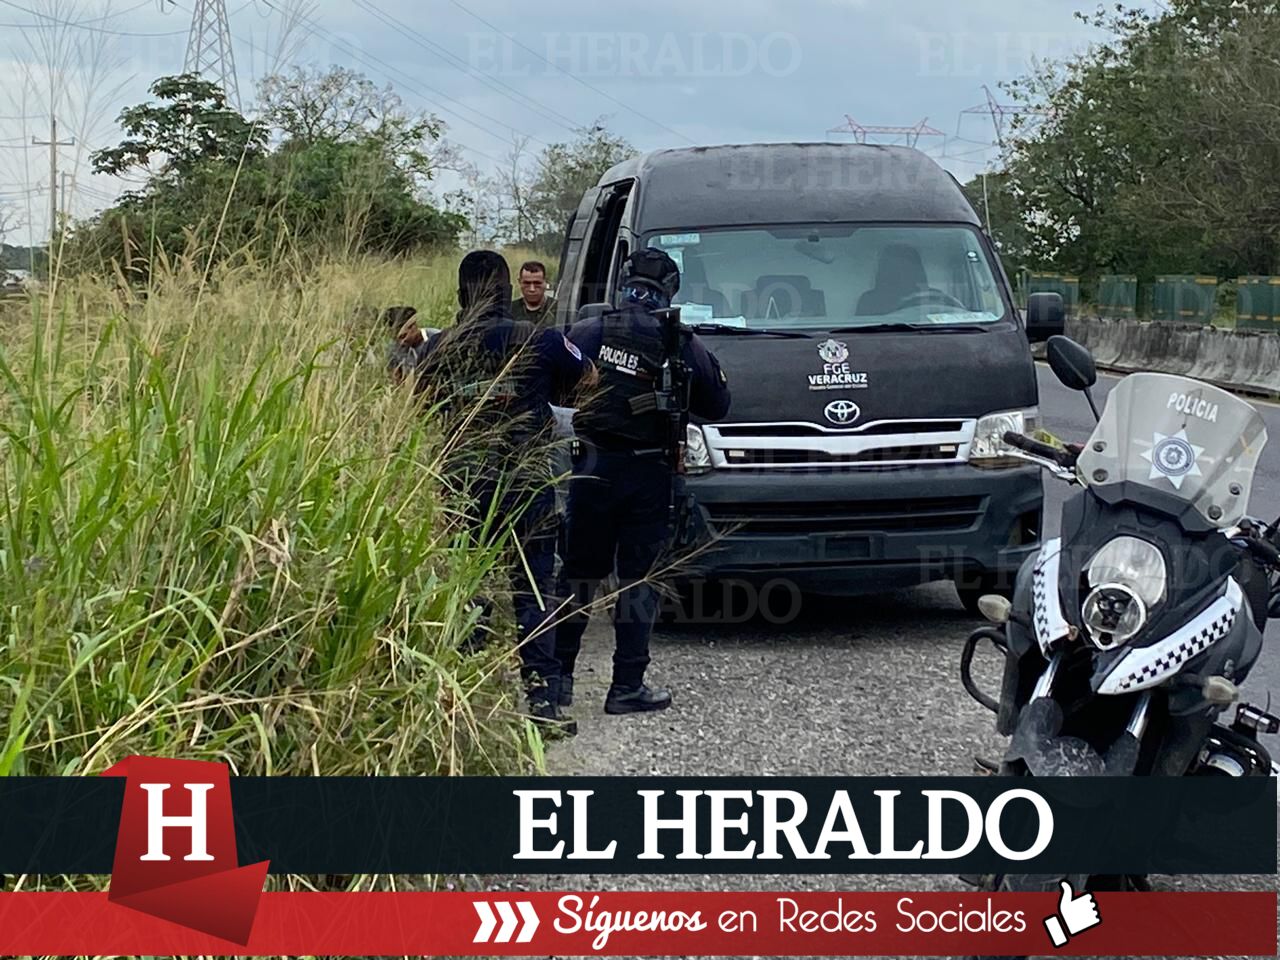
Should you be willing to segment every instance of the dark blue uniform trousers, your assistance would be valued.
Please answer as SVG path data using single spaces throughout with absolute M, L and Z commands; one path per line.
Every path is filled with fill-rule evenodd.
M 514 538 L 524 556 L 523 563 L 513 544 L 508 547 L 507 567 L 512 594 L 512 604 L 517 626 L 522 678 L 533 689 L 558 685 L 561 671 L 555 648 L 555 631 L 551 625 L 557 614 L 554 600 L 557 529 L 555 519 L 554 493 L 550 489 L 537 493 L 532 503 L 513 520 Z M 495 484 L 482 482 L 475 485 L 473 492 L 480 519 L 486 515 L 496 497 Z M 507 523 L 517 508 L 513 496 L 509 495 L 499 506 L 495 520 Z
M 648 579 L 668 540 L 671 470 L 664 458 L 601 451 L 591 448 L 576 459 L 569 489 L 565 551 L 557 594 L 569 601 L 566 617 L 557 625 L 555 646 L 563 674 L 572 675 L 589 617 L 588 609 L 598 585 L 616 567 L 621 589 L 614 608 L 615 648 L 613 659 L 613 686 L 630 690 L 641 685 L 649 659 L 650 638 L 658 606 L 658 594 Z

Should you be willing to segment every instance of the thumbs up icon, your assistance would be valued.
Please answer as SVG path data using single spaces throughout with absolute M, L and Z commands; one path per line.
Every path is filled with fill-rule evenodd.
M 1043 921 L 1053 946 L 1060 947 L 1065 945 L 1071 937 L 1100 924 L 1101 920 L 1096 901 L 1091 893 L 1086 893 L 1078 897 L 1074 896 L 1069 882 L 1063 880 L 1060 885 L 1062 890 L 1058 913 L 1050 916 Z

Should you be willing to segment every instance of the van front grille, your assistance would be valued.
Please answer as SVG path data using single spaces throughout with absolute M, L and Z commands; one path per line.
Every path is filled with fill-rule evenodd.
M 957 459 L 958 444 L 933 444 L 917 446 L 894 446 L 880 447 L 853 453 L 833 453 L 822 450 L 788 449 L 761 449 L 729 450 L 725 452 L 726 463 L 731 466 L 752 466 L 757 467 L 803 465 L 842 464 L 868 464 L 940 461 L 947 462 Z
M 751 502 L 704 502 L 714 532 L 722 535 L 787 536 L 818 534 L 870 534 L 915 531 L 953 531 L 971 528 L 981 520 L 985 500 L 981 496 L 898 499 L 867 501 Z

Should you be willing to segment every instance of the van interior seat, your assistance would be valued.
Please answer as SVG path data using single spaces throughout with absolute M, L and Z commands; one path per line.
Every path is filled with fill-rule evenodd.
M 879 256 L 874 286 L 863 294 L 858 300 L 855 311 L 855 315 L 884 315 L 893 311 L 903 300 L 928 286 L 928 279 L 918 250 L 911 245 L 899 243 L 885 246 Z
M 801 275 L 765 275 L 757 278 L 754 289 L 744 292 L 741 299 L 743 316 L 765 318 L 774 316 L 783 317 L 797 316 L 826 317 L 825 295 L 822 290 L 813 289 L 808 277 Z
M 677 303 L 696 303 L 711 306 L 715 317 L 726 317 L 730 315 L 729 300 L 723 293 L 709 285 L 702 257 L 687 250 L 682 259 L 680 290 L 675 301 Z

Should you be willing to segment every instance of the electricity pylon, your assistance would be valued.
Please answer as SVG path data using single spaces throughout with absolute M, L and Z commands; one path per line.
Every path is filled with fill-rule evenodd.
M 206 76 L 220 84 L 230 104 L 240 110 L 240 101 L 233 49 L 225 0 L 194 0 L 192 20 L 183 72 Z

